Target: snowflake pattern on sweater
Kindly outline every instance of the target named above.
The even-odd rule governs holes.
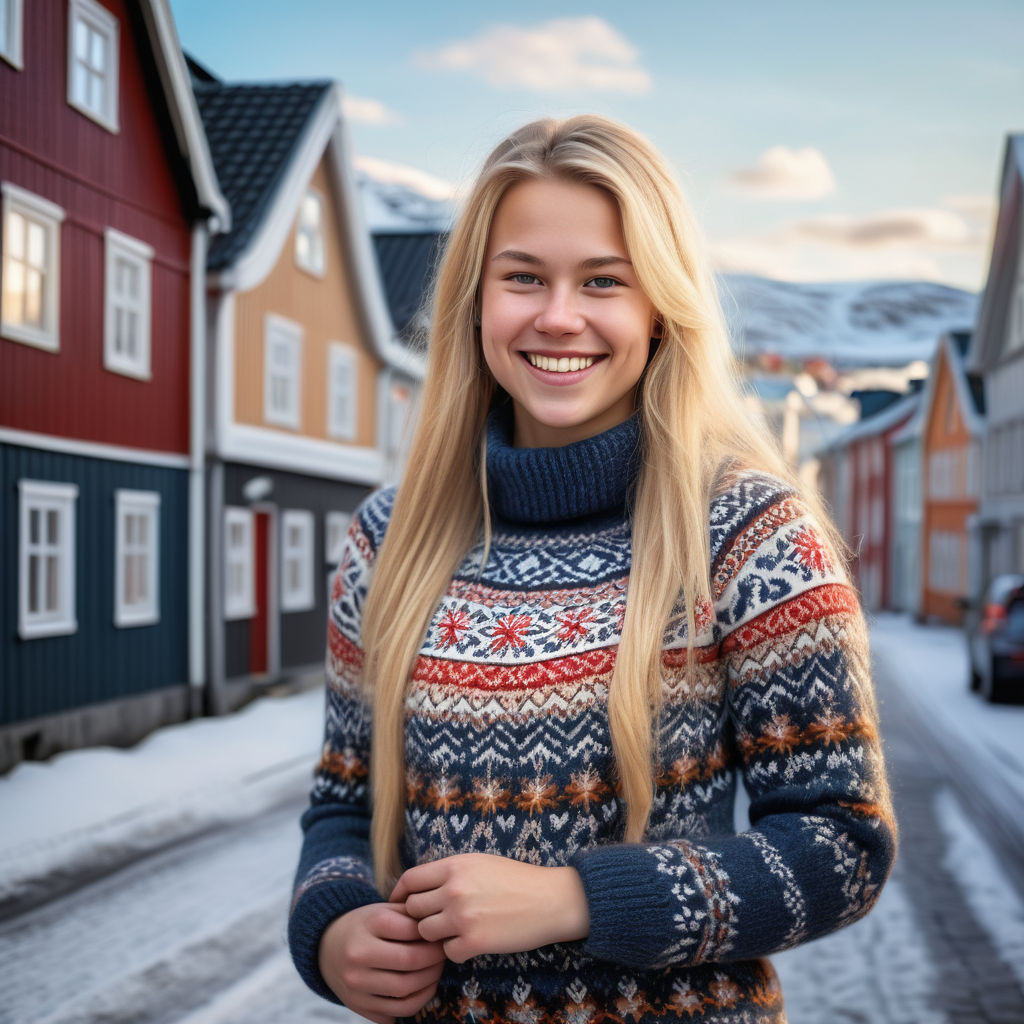
[[[607,694],[625,604],[630,544],[626,518],[552,528],[500,526],[482,571],[479,550],[469,552],[429,625],[406,704],[407,801],[403,859],[408,865],[468,851],[499,854],[542,865],[573,865],[583,879],[592,925],[587,941],[448,964],[435,998],[416,1018],[421,1021],[528,1022],[669,1021],[784,1022],[779,986],[766,955],[829,932],[858,918],[872,906],[893,862],[895,833],[879,747],[864,624],[850,584],[796,496],[775,479],[749,473],[713,502],[709,517],[714,606],[697,614],[697,664],[687,672],[685,628],[677,617],[665,637],[663,706],[658,725],[659,770],[647,842],[626,845],[607,720]],[[361,686],[360,620],[374,558],[389,520],[393,492],[372,495],[356,515],[334,586],[329,631],[326,741],[312,796],[290,920],[291,951],[305,980],[328,999],[332,998],[316,968],[318,937],[338,913],[383,897],[373,887],[367,838],[370,713]],[[732,812],[738,774],[749,792],[751,829],[736,835]]]

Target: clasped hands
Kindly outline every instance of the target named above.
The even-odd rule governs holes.
[[[589,915],[580,876],[572,867],[542,867],[491,854],[459,854],[413,867],[402,874],[387,903],[371,904],[346,913],[327,927],[320,945],[319,966],[325,981],[346,1006],[377,1024],[389,1024],[398,1016],[411,1016],[432,998],[446,959],[460,963],[480,954],[521,952],[552,943],[584,939],[589,931]]]

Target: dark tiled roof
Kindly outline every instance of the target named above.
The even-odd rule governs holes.
[[[215,237],[210,245],[207,262],[208,270],[218,270],[230,265],[246,248],[272,204],[276,191],[286,174],[289,161],[318,103],[331,86],[329,81],[281,84],[226,84],[215,80],[205,81],[193,74],[192,83],[221,188],[232,208],[232,231],[228,234]]]
[[[981,416],[985,416],[984,383],[982,377],[964,371],[964,365],[962,361],[959,367],[953,367],[953,372],[964,372],[966,381],[975,411]],[[971,331],[950,331],[950,339],[960,356],[961,360],[965,360],[969,350],[972,335]]]
[[[866,419],[879,413],[903,397],[903,393],[895,391],[878,389],[860,389],[851,391],[851,397],[859,402],[861,420]]]
[[[447,232],[430,231],[402,233],[380,233],[373,236],[374,246],[392,320],[399,335],[407,340],[414,332],[416,314],[425,307],[428,289],[432,286],[435,268],[447,237]]]

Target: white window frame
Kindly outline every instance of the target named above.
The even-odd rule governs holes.
[[[325,541],[324,545],[325,561],[332,569],[340,563],[343,554],[346,537],[352,518],[350,513],[338,511],[328,511],[325,515]]]
[[[71,106],[112,133],[119,132],[119,22],[113,14],[94,0],[70,0],[67,43],[67,102]],[[77,27],[83,25],[86,30],[99,36],[104,40],[108,57],[107,66],[100,72],[88,67],[87,72],[99,78],[103,90],[99,109],[90,106],[85,99],[77,97],[75,88],[76,70],[79,63],[76,51]]]
[[[281,513],[281,575],[280,605],[283,612],[305,611],[315,607],[313,576],[314,564],[314,517],[311,511],[290,509]],[[289,572],[290,562],[297,567],[297,578],[294,583]],[[291,530],[299,530],[298,543],[291,543]]]
[[[115,493],[115,590],[114,623],[118,628],[148,625],[159,622],[159,558],[160,494],[156,492],[117,489]],[[142,555],[148,587],[142,599],[128,602],[125,583],[128,570],[127,559]],[[143,518],[147,524],[147,543],[143,546],[128,539],[128,516]]]
[[[70,634],[77,632],[76,608],[75,515],[78,487],[72,484],[24,479],[18,481],[19,493],[19,606],[18,630],[20,638],[29,639]],[[43,592],[43,570],[38,561],[33,566],[33,556],[56,557],[55,577],[56,607],[50,612],[35,610],[30,607],[30,573],[37,573],[37,595]],[[40,512],[40,530],[43,513],[55,512],[57,516],[57,537],[54,546],[41,539],[33,545],[30,541],[29,532],[30,517],[33,510]]]
[[[0,0],[0,57],[19,70],[23,69],[23,46],[22,42],[23,26],[23,0]]]
[[[0,185],[3,213],[3,264],[0,270],[0,284],[6,290],[11,269],[8,262],[15,260],[10,250],[11,215],[16,214],[31,224],[35,224],[43,230],[45,247],[42,292],[42,326],[38,327],[30,324],[8,321],[5,312],[0,312],[0,333],[5,338],[50,351],[59,351],[60,273],[60,227],[65,217],[64,209],[7,181]]]
[[[325,206],[322,195],[316,189],[310,188],[304,193],[300,203],[296,219],[295,236],[295,255],[296,265],[301,269],[319,278],[324,278],[326,270]],[[311,201],[316,202],[317,218],[315,223],[310,222],[305,216],[307,205]],[[306,238],[308,254],[303,254],[301,241]]]
[[[337,342],[330,342],[328,348],[327,403],[327,429],[329,436],[342,440],[354,441],[357,435],[358,365],[357,353],[353,347]]]
[[[107,370],[147,381],[151,377],[151,335],[152,313],[151,307],[153,247],[108,227],[105,233],[104,365]],[[128,264],[138,273],[139,293],[136,298],[118,295],[115,291],[117,263],[120,259]],[[134,314],[137,330],[135,355],[118,351],[118,332],[119,314]]]
[[[256,613],[255,590],[255,549],[254,516],[250,509],[238,507],[226,507],[224,511],[224,619],[231,620],[253,617]],[[241,542],[237,545],[232,546],[231,537],[234,526],[241,529]],[[237,588],[232,588],[231,584],[233,567],[238,567],[240,584]]]
[[[296,429],[300,427],[301,377],[303,332],[301,325],[275,314],[267,314],[265,318],[264,363],[264,418],[267,423]],[[287,365],[283,367],[274,362],[274,350],[287,354]],[[276,398],[283,395],[286,402],[282,405],[276,404]],[[281,380],[283,390],[275,388],[275,380]]]

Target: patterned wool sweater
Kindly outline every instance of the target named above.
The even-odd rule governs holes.
[[[865,630],[854,592],[796,495],[774,478],[749,473],[713,501],[709,515],[714,607],[698,617],[696,668],[687,672],[685,626],[666,631],[655,800],[645,843],[625,844],[608,728],[607,694],[626,599],[631,551],[627,505],[637,466],[637,423],[632,420],[596,438],[558,449],[514,449],[507,422],[491,417],[487,466],[495,529],[486,563],[481,569],[482,546],[467,554],[429,626],[406,704],[407,800],[403,860],[408,865],[463,852],[495,853],[542,865],[573,865],[581,875],[590,913],[589,938],[514,955],[486,955],[446,967],[435,998],[419,1015],[419,1021],[538,1024],[614,1021],[780,1022],[786,1020],[776,975],[764,956],[851,923],[871,908],[895,856],[895,831],[880,752]],[[360,614],[393,501],[393,490],[372,495],[356,514],[334,586],[329,631],[326,739],[303,829],[305,834],[289,923],[291,951],[300,974],[318,994],[333,999],[317,969],[318,942],[329,922],[351,908],[384,898],[374,887],[368,843],[370,712],[361,689]],[[750,793],[750,829],[737,834],[732,821],[737,775]]]

